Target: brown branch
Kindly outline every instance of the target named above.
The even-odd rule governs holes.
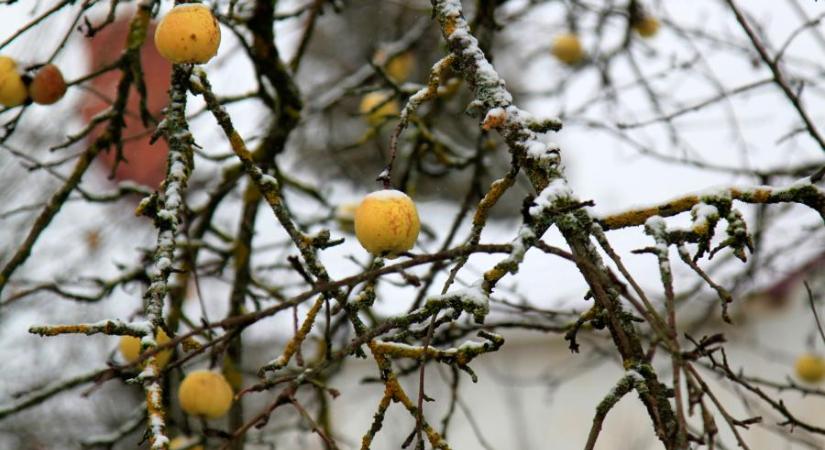
[[[763,62],[768,66],[772,73],[774,80],[791,103],[804,123],[809,134],[820,147],[825,152],[825,137],[822,136],[811,118],[804,107],[800,98],[790,85],[785,77],[777,59],[770,56],[764,44],[751,26],[744,14],[734,0],[725,0],[735,15],[738,22],[747,35]]]

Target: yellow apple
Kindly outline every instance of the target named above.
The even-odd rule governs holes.
[[[660,24],[659,20],[652,16],[644,15],[639,19],[632,24],[633,29],[642,37],[647,38],[655,36],[660,28]]]
[[[359,111],[370,126],[376,126],[382,123],[386,118],[398,115],[400,110],[397,101],[392,98],[392,93],[384,91],[374,91],[364,95],[359,107]]]
[[[203,446],[199,445],[194,445],[198,443],[195,438],[183,436],[179,436],[171,440],[170,445],[170,450],[180,450],[184,449],[189,450],[204,450]]]
[[[585,53],[580,41],[577,35],[572,33],[564,33],[556,36],[553,41],[551,52],[557,59],[569,65],[575,65],[584,59]]]
[[[207,62],[216,55],[221,41],[221,34],[219,24],[206,5],[195,3],[177,5],[165,15],[157,27],[154,38],[156,47],[161,56],[175,64],[191,63],[202,64]]]
[[[387,64],[385,70],[388,76],[397,83],[402,83],[408,79],[412,72],[415,66],[415,54],[411,51],[406,51],[392,58]]]
[[[802,380],[809,383],[817,383],[825,379],[825,359],[818,355],[808,353],[800,356],[795,363],[796,375]]]
[[[373,192],[364,197],[355,212],[355,231],[357,239],[366,250],[377,256],[385,256],[393,258],[413,247],[417,239],[420,229],[420,221],[416,207],[411,198],[404,193],[396,190],[385,189]]]
[[[119,343],[119,350],[124,359],[130,363],[135,361],[141,356],[141,342],[140,338],[132,336],[122,336]],[[160,351],[156,356],[158,364],[162,369],[169,361],[172,355],[172,349]],[[159,346],[167,343],[171,340],[162,328],[158,333],[156,342]]]
[[[24,103],[28,97],[28,90],[18,70],[16,61],[10,57],[0,56],[0,104],[7,107],[12,107],[20,105]]]
[[[208,370],[191,371],[181,383],[178,392],[178,398],[181,409],[189,415],[213,419],[221,417],[230,409],[234,395],[232,388],[222,374]]]

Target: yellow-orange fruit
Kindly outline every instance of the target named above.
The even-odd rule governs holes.
[[[825,379],[825,360],[820,356],[808,353],[809,354],[804,354],[797,359],[795,366],[797,376],[802,380],[809,383],[817,383]]]
[[[355,231],[357,239],[366,250],[373,254],[393,258],[412,248],[416,241],[420,228],[420,221],[416,207],[410,197],[400,191],[387,189],[373,192],[364,197],[355,212]]]
[[[29,92],[32,100],[36,103],[46,105],[55,103],[63,97],[67,89],[66,83],[62,74],[58,67],[52,64],[48,64],[39,69],[35,75],[29,87]]]
[[[122,336],[119,343],[119,349],[121,354],[125,360],[131,363],[137,360],[141,354],[141,339],[133,336]],[[164,367],[169,361],[172,355],[172,350],[170,349],[159,352],[156,356],[157,361],[160,367]],[[156,344],[161,345],[168,343],[171,340],[162,328],[157,335]]]
[[[195,438],[183,436],[179,436],[171,440],[170,445],[170,450],[203,450],[203,446],[199,445],[195,445],[197,441],[196,442]]]
[[[222,374],[208,370],[192,371],[183,379],[178,391],[178,398],[181,409],[189,415],[200,416],[210,419],[222,417],[230,409],[234,396],[232,388]]]
[[[365,94],[360,104],[359,111],[362,114],[369,125],[374,126],[378,125],[383,122],[386,118],[399,115],[399,106],[396,100],[391,98],[392,94],[388,92],[382,92],[376,91]]]
[[[157,50],[164,58],[175,64],[191,63],[200,64],[208,62],[217,52],[221,39],[220,26],[208,7],[196,3],[177,5],[164,16],[156,29],[154,39]]]
[[[18,70],[16,61],[10,57],[0,56],[0,104],[7,107],[12,107],[20,105],[25,102],[28,97],[28,91]]]
[[[557,59],[569,65],[575,65],[584,59],[585,53],[578,36],[572,33],[564,33],[556,36],[553,41],[551,52]]]
[[[645,38],[652,37],[657,33],[660,27],[660,23],[659,20],[652,16],[645,15],[638,19],[632,26],[633,28],[640,36]]]
[[[407,51],[396,56],[387,63],[385,70],[388,76],[397,83],[401,83],[407,80],[411,74],[415,66],[415,57],[412,51]]]

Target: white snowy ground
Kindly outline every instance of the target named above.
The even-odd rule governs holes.
[[[677,195],[743,183],[742,179],[726,174],[660,162],[580,125],[585,119],[602,117],[605,112],[596,109],[572,116],[560,133],[548,137],[560,144],[570,182],[579,198],[595,200],[594,214],[600,215],[659,202]],[[822,154],[807,136],[776,143],[780,136],[799,122],[795,113],[772,85],[714,107],[676,119],[675,123],[690,149],[671,148],[662,128],[650,128],[640,139],[662,154],[675,155],[682,149],[721,166],[769,168],[807,161],[823,161]],[[140,308],[141,293],[117,290],[112,298],[102,304],[80,305],[45,295],[25,306],[13,305],[0,313],[0,361],[4,361],[0,384],[0,406],[15,392],[100,366],[116,341],[106,337],[68,337],[41,339],[25,333],[31,324],[86,322],[112,317],[127,318]],[[79,200],[66,205],[37,245],[30,260],[16,275],[27,279],[44,280],[82,275],[111,276],[118,273],[117,264],[135,264],[141,248],[151,248],[155,237],[150,222],[131,216],[128,203],[94,207]],[[547,38],[526,40],[523,53],[498,55],[495,64],[512,89],[536,91],[551,86],[568,72],[546,54],[547,43],[559,26],[559,10],[552,4],[542,8],[543,13],[527,17],[500,38],[506,42],[525,35]],[[505,280],[534,304],[564,308],[583,307],[584,286],[573,265],[529,251],[518,274]],[[785,222],[776,223],[765,245],[775,249],[812,232],[807,242],[785,256],[773,277],[825,249],[819,216],[803,207],[793,207]],[[661,1],[661,14],[707,30],[727,30],[733,41],[744,42],[741,31],[729,12],[719,12],[719,1]],[[205,67],[219,95],[243,94],[254,84],[232,33],[225,32],[220,55]],[[0,49],[0,53],[33,63],[44,59],[53,51],[54,36],[68,28],[69,14],[63,14]],[[658,293],[658,275],[653,257],[630,255],[629,251],[653,243],[638,228],[609,233],[611,241],[643,285]],[[727,89],[769,76],[765,69],[755,73],[747,60],[703,48],[702,55]],[[775,42],[782,42],[799,22],[793,11],[772,0],[740,2],[767,27],[763,31]],[[365,192],[336,180],[316,180],[291,149],[278,160],[285,170],[322,189],[333,203],[358,200]],[[76,115],[65,122],[53,119],[74,108],[82,94],[74,89],[56,108],[34,107],[21,126],[38,123],[58,137],[83,127]],[[649,42],[650,56],[639,58],[646,73],[657,73],[672,59],[687,59],[685,49],[677,47],[675,38],[665,26],[657,38]],[[351,235],[344,244],[323,252],[322,259],[334,279],[358,272],[349,255],[364,263],[368,257]],[[25,182],[4,202],[3,211],[40,200],[58,185],[49,176],[26,174]],[[667,83],[669,92],[682,100],[680,105],[665,104],[666,110],[675,110],[716,94],[707,80],[680,80]],[[418,203],[423,221],[434,230],[445,230],[457,209],[455,203],[423,198]],[[33,8],[43,11],[46,4],[21,3],[0,7],[0,43],[23,24]],[[210,116],[203,116],[192,123],[197,140],[209,153],[226,153],[229,147]],[[68,80],[82,76],[87,69],[80,36],[73,36],[58,61]],[[587,104],[595,94],[596,73],[578,72],[573,93],[565,100],[566,112]],[[263,120],[256,106],[229,106],[236,126],[244,137],[258,133]],[[411,295],[385,282],[376,308],[385,314],[407,309]],[[481,242],[502,243],[514,239],[519,223],[515,220],[491,220]],[[225,313],[226,283],[206,282],[201,289],[211,317]],[[267,209],[260,212],[256,244],[281,242],[285,235]],[[655,116],[639,90],[624,95],[627,123]],[[287,317],[266,320],[248,330],[251,340],[272,338],[291,328]],[[476,254],[458,278],[464,284],[472,283],[500,257]],[[806,33],[798,37],[787,50],[789,57],[823,58],[825,54]],[[107,430],[128,412],[110,405],[111,410],[87,417],[89,433]],[[279,45],[287,59],[296,45],[298,21],[286,21],[278,27]],[[738,111],[747,152],[744,156],[722,114],[728,106]],[[558,116],[563,106],[553,101],[535,101],[520,106],[538,116]],[[0,223],[0,250],[14,249],[24,229]],[[307,217],[318,214],[319,206],[298,194],[288,196],[292,209]],[[93,256],[79,243],[89,230],[101,230],[103,245]],[[218,211],[218,220],[227,230],[235,229],[238,215],[235,203]],[[19,161],[0,148],[0,174],[11,173],[20,176]],[[84,187],[99,192],[112,188],[102,172],[84,179]],[[198,160],[196,179],[214,179],[216,165]],[[825,13],[825,4],[801,1],[811,16]],[[55,415],[77,410],[77,402],[56,403]],[[45,157],[45,151],[27,148],[28,142],[11,141],[11,146]],[[279,250],[257,255],[256,264],[274,260]],[[416,251],[433,250],[436,244],[422,239]],[[564,246],[553,230],[544,237],[549,243]],[[625,66],[616,78],[626,82],[634,78]],[[810,104],[816,123],[823,123],[823,113]],[[37,409],[19,416],[21,423],[39,414]],[[201,100],[192,98],[189,111],[200,109]],[[197,301],[186,305],[192,315],[198,315]],[[677,288],[690,286],[677,277]],[[686,223],[684,216],[668,223]],[[127,229],[130,239],[121,239]],[[334,238],[343,234],[332,229]]]

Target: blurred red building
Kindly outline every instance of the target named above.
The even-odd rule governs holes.
[[[154,127],[151,123],[148,128],[144,126],[140,118],[139,107],[139,97],[136,89],[132,87],[129,96],[123,134],[125,140],[124,155],[127,161],[119,164],[114,174],[115,180],[120,181],[128,180],[154,188],[158,187],[165,175],[167,148],[164,140],[159,140],[151,146],[149,142]],[[171,71],[171,64],[160,56],[149,37],[141,48],[141,59],[147,92],[147,106],[152,115],[159,118],[160,113],[167,103]],[[100,31],[87,41],[91,69],[94,70],[116,61],[121,54],[128,29],[128,20],[118,20]],[[113,70],[91,80],[90,89],[81,108],[84,119],[88,121],[97,114],[109,107],[116,94],[117,85],[121,75],[120,70]],[[100,155],[98,159],[109,174],[115,161],[115,153],[113,149]],[[154,24],[149,29],[150,38],[154,33]],[[92,136],[99,134],[104,124]]]

